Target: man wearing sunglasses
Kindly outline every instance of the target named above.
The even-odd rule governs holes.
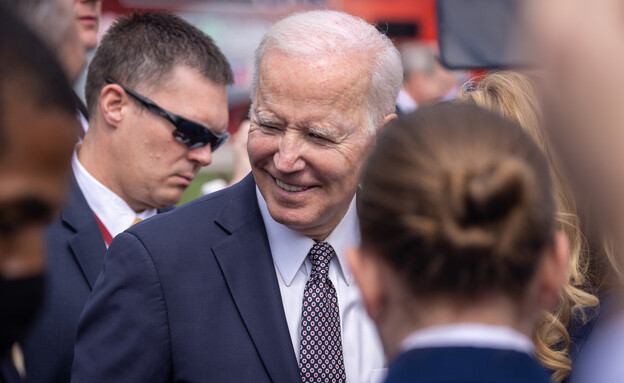
[[[177,16],[164,13],[143,13],[119,17],[102,39],[88,70],[86,90],[90,127],[73,157],[73,189],[59,218],[49,229],[48,261],[50,270],[49,292],[41,315],[25,343],[26,367],[30,382],[69,382],[75,336],[79,316],[100,272],[108,245],[115,236],[137,222],[151,217],[178,202],[200,168],[211,163],[213,153],[227,138],[228,115],[226,85],[232,83],[232,72],[224,55],[209,37]]]

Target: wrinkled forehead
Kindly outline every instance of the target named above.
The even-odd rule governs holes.
[[[0,192],[0,205],[6,208],[25,201],[37,201],[38,206],[45,206],[50,212],[59,207],[64,199],[70,170],[71,155],[77,138],[76,133],[80,127],[74,114],[54,108],[44,108],[28,107],[28,103],[24,102],[5,111],[0,129],[5,145],[0,153],[0,181],[2,185]]]
[[[254,101],[254,112],[259,110],[258,102],[277,108],[283,107],[296,110],[301,113],[306,112],[311,113],[315,111],[321,115],[350,120],[355,119],[359,121],[367,115],[369,91],[371,80],[369,65],[361,55],[348,55],[317,57],[296,57],[273,49],[265,54],[260,65],[258,77],[258,85]]]
[[[362,98],[368,95],[371,77],[369,65],[367,58],[364,54],[348,54],[302,57],[295,56],[272,48],[263,55],[259,70],[259,86],[269,82],[273,85],[279,85],[283,88],[306,87],[312,92],[316,90],[330,92],[337,92],[353,98]]]
[[[4,97],[2,108],[2,116],[0,120],[0,137],[3,141],[0,153],[0,167],[5,169],[12,168],[31,169],[44,172],[54,172],[65,169],[68,165],[76,142],[80,125],[74,113],[52,105],[42,106],[30,97],[22,97],[15,101],[11,101]]]

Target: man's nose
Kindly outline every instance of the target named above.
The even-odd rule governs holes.
[[[277,170],[283,173],[290,173],[300,171],[305,168],[305,162],[302,157],[303,151],[302,143],[298,138],[287,133],[281,137],[278,149],[274,156],[274,163]]]
[[[192,149],[188,152],[188,156],[187,156],[189,160],[198,163],[201,167],[209,165],[212,161],[212,151],[209,144],[198,148]]]

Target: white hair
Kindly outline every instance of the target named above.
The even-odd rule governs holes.
[[[369,58],[370,84],[367,106],[369,132],[374,134],[386,115],[394,112],[396,100],[402,81],[402,71],[400,54],[388,37],[381,33],[373,26],[361,19],[341,12],[324,10],[319,10],[294,14],[285,18],[273,25],[263,38],[255,54],[255,68],[250,98],[253,106],[258,85],[261,63],[266,52],[274,50],[299,59],[357,54],[363,54]]]

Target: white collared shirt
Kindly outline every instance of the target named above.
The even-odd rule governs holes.
[[[80,162],[75,151],[72,160],[72,167],[74,175],[78,185],[84,196],[89,206],[109,232],[113,238],[130,227],[137,218],[143,220],[151,217],[157,214],[157,209],[150,209],[137,213],[119,196],[105,186],[91,175]]]
[[[398,108],[403,114],[407,114],[415,111],[418,107],[418,105],[414,99],[409,95],[405,89],[401,88],[398,95],[396,102]]]
[[[532,355],[534,349],[532,341],[525,335],[515,330],[508,327],[482,324],[478,323],[459,323],[430,327],[414,332],[403,341],[402,346],[403,351],[419,348],[452,347],[471,347],[486,348],[506,350],[512,350],[525,353]]]
[[[373,323],[368,316],[361,300],[360,293],[351,274],[346,261],[346,248],[360,245],[360,233],[354,197],[345,216],[325,241],[334,248],[336,255],[331,261],[328,275],[336,289],[339,307],[345,371],[348,383],[369,383],[377,371],[385,367],[385,359],[382,346]],[[273,220],[261,194],[256,187],[257,199],[265,226],[277,274],[284,309],[294,352],[298,361],[301,329],[301,320],[303,293],[312,270],[312,264],[307,256],[315,241]]]

